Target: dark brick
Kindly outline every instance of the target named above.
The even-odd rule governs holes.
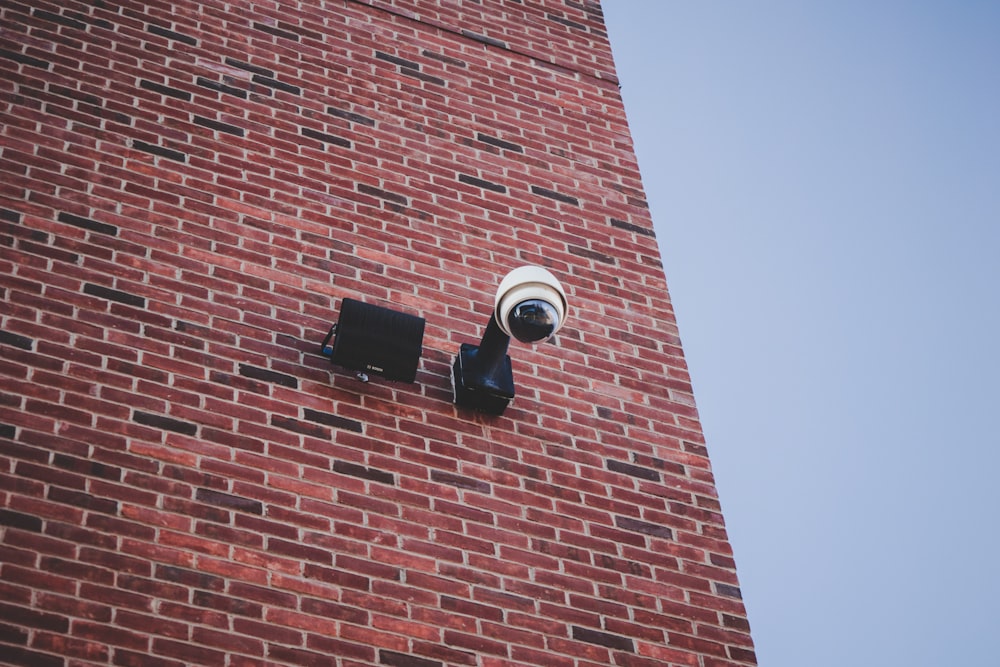
[[[271,77],[267,77],[259,74],[254,74],[252,78],[253,82],[297,95],[301,95],[301,89],[296,86],[279,81]]]
[[[11,510],[4,509],[0,509],[0,525],[4,525],[32,532],[41,532],[42,528],[42,520],[38,517]]]
[[[71,12],[67,11],[67,15],[71,16],[76,19],[107,30],[113,30],[115,26],[110,22],[105,20],[82,14],[78,12]],[[93,3],[97,6],[97,3]]]
[[[439,661],[422,658],[383,649],[379,649],[379,663],[393,667],[442,667],[443,663]]]
[[[687,468],[682,464],[643,454],[637,452],[633,452],[632,457],[634,463],[645,466],[650,466],[659,470],[667,471],[673,474],[684,476],[688,475]]]
[[[464,29],[460,31],[462,35],[475,41],[507,50],[508,47],[506,43],[500,40],[493,38]]]
[[[481,133],[477,133],[477,140],[484,143],[497,147],[513,151],[520,153],[524,153],[524,148],[517,144],[494,137]]]
[[[200,590],[195,590],[192,600],[193,604],[204,607],[242,616],[257,618],[262,618],[262,605],[230,596],[216,594]]]
[[[16,434],[16,429],[13,425],[5,424],[0,424],[0,438],[13,439]]]
[[[220,577],[173,566],[160,564],[156,566],[155,577],[162,580],[181,584],[186,586],[219,592],[225,589],[226,581]]]
[[[422,72],[421,71],[404,67],[400,69],[400,73],[419,79],[426,82],[442,86],[446,85],[445,80]]]
[[[134,422],[145,425],[191,436],[195,435],[197,431],[197,425],[189,422],[135,410],[132,418]]]
[[[83,492],[66,489],[50,485],[47,495],[49,500],[105,514],[118,514],[118,502],[107,498],[102,498]]]
[[[0,330],[0,344],[4,344],[26,350],[32,350],[34,346],[34,342],[31,338],[5,331]]]
[[[246,377],[273,383],[292,388],[298,388],[299,384],[298,379],[293,376],[266,369],[256,367],[241,363],[239,366],[239,374]]]
[[[596,630],[581,627],[573,625],[572,632],[573,639],[607,647],[616,650],[631,652],[635,652],[634,644],[632,639]]]
[[[722,617],[724,626],[728,628],[732,628],[743,631],[748,632],[750,631],[749,621],[746,618],[734,616],[729,614],[723,614]]]
[[[568,249],[571,254],[607,264],[617,264],[617,261],[614,257],[585,248],[568,244]]]
[[[94,95],[81,92],[75,88],[59,85],[51,82],[48,86],[49,92],[64,97],[82,102],[92,106],[100,106],[102,102],[101,98]]]
[[[41,19],[58,23],[80,30],[85,30],[87,26],[83,22],[64,16],[36,8],[32,11],[32,15]]]
[[[434,481],[487,494],[491,493],[491,485],[486,482],[439,470],[431,470],[431,479]]]
[[[352,122],[368,126],[374,126],[376,121],[363,115],[335,108],[336,107],[327,107],[327,113]]]
[[[65,658],[49,654],[42,653],[20,647],[10,646],[5,646],[0,649],[3,658],[4,664],[11,665],[22,665],[26,667],[62,667],[66,664]]]
[[[359,433],[363,431],[362,424],[358,421],[338,416],[330,413],[322,412],[307,408],[304,408],[303,416],[306,420],[331,426]]]
[[[148,24],[147,27],[147,31],[156,35],[181,42],[193,46],[197,46],[198,40],[190,36],[152,24]]]
[[[377,482],[391,485],[395,485],[395,476],[391,473],[353,463],[342,461],[335,461],[333,465],[333,470],[339,473],[353,476]]]
[[[715,582],[715,586],[716,592],[720,595],[738,599],[742,599],[741,589],[739,587],[727,584]]]
[[[8,221],[15,223],[20,223],[21,219],[21,213],[16,211],[11,210],[6,208],[0,208],[0,220]]]
[[[533,193],[566,203],[574,205],[579,205],[579,200],[571,196],[562,194],[539,186],[532,185],[530,188]]]
[[[56,219],[61,222],[100,233],[112,236],[117,236],[119,230],[117,226],[99,222],[91,219],[64,212],[59,212]]]
[[[225,64],[254,73],[269,77],[274,77],[275,74],[273,70],[243,62],[230,57],[225,57]]]
[[[547,12],[546,18],[553,21],[578,30],[589,31],[589,28],[585,25]]]
[[[122,477],[122,469],[117,467],[94,461],[79,458],[60,453],[56,453],[53,457],[53,464],[58,467],[82,473],[91,476],[114,481],[120,481]]]
[[[35,241],[46,244],[50,242],[51,236],[47,233],[41,230],[33,229],[26,227],[16,227],[13,225],[4,225],[3,228],[6,232]]]
[[[673,535],[672,530],[668,527],[658,525],[624,516],[615,516],[615,523],[617,527],[626,530],[638,532],[666,539],[673,539]]]
[[[67,252],[58,249],[46,244],[38,244],[27,241],[23,241],[19,243],[20,249],[30,253],[39,255],[70,264],[76,264],[79,259],[79,254]]]
[[[267,33],[276,36],[295,41],[299,41],[300,36],[296,33],[273,26],[258,22],[253,22],[253,28]]]
[[[23,627],[25,626],[55,632],[64,633],[68,631],[70,621],[65,617],[54,614],[21,607],[0,601],[0,618]]]
[[[200,126],[241,137],[245,136],[245,129],[231,124],[210,119],[196,115],[194,118],[194,123]]]
[[[20,63],[47,70],[50,68],[51,63],[43,60],[5,49],[0,49],[0,57],[7,58]]]
[[[252,513],[252,514],[263,515],[263,506],[262,502],[205,488],[198,488],[196,492],[196,499],[202,502],[226,508]]]
[[[132,144],[133,148],[149,153],[177,161],[182,162],[186,162],[186,153],[179,151],[133,139]]]
[[[661,476],[658,471],[638,466],[612,459],[607,459],[606,463],[608,470],[623,473],[635,477],[655,481],[660,481]]]
[[[682,447],[684,451],[695,454],[699,456],[708,457],[708,449],[703,445],[686,441],[682,441]]]
[[[655,237],[655,231],[651,228],[646,228],[630,223],[613,218],[610,218],[610,222],[612,226],[639,234],[651,237]]]
[[[469,65],[464,61],[425,49],[420,53],[424,56],[430,58],[452,65],[459,67],[465,68]]]
[[[327,143],[334,144],[346,148],[351,148],[352,144],[349,140],[333,135],[313,130],[312,129],[303,127],[301,130],[301,135]]]
[[[270,421],[270,425],[287,430],[306,435],[324,439],[328,438],[329,434],[321,427],[306,423],[293,418],[285,417],[278,415],[272,415]]]
[[[402,68],[407,68],[413,70],[419,70],[420,66],[418,63],[385,53],[377,50],[375,53],[376,58],[388,62],[392,63]]]
[[[159,93],[163,95],[187,101],[191,101],[192,97],[191,93],[143,79],[140,82],[140,87],[149,90]]]
[[[245,90],[214,81],[208,79],[204,77],[198,77],[196,80],[197,85],[213,90],[245,99],[248,97],[248,92]]]
[[[404,206],[408,205],[408,198],[402,195],[390,192],[362,183],[357,183],[356,186],[357,191],[363,194],[367,194],[373,196],[393,202]]]
[[[144,308],[146,304],[145,298],[122,291],[109,288],[91,283],[85,283],[83,291],[87,294],[133,306]]]
[[[478,187],[500,193],[507,193],[507,187],[499,184],[498,184],[465,174],[459,174],[458,180],[461,182]]]
[[[28,633],[25,629],[6,624],[7,623],[0,623],[0,641],[9,644],[14,644],[27,645]]]

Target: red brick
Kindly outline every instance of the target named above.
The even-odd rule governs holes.
[[[69,619],[64,616],[6,603],[0,601],[0,618],[12,625],[16,624],[26,628],[33,628],[65,633],[69,627]]]
[[[508,646],[506,641],[495,641],[482,636],[463,633],[452,630],[446,630],[444,633],[444,642],[450,646],[482,653],[504,656],[509,656],[509,651]]]
[[[170,659],[158,658],[147,653],[141,653],[119,649],[116,649],[114,655],[114,664],[123,667],[183,667],[184,663]]]
[[[72,628],[73,635],[112,646],[141,651],[147,650],[151,642],[149,635],[135,632],[106,623],[96,623],[88,621],[74,620]]]
[[[255,656],[264,656],[264,642],[259,639],[240,635],[235,635],[227,631],[217,631],[205,628],[194,627],[191,640],[196,643],[239,654]]]
[[[338,623],[334,620],[327,620],[318,616],[279,609],[267,609],[264,620],[279,627],[295,628],[307,632],[312,632],[328,636],[337,636]]]
[[[48,653],[52,653],[70,658],[76,658],[90,662],[107,662],[110,652],[109,647],[101,643],[75,639],[71,637],[43,632],[37,632],[33,640],[32,647]]]
[[[197,624],[220,628],[229,628],[229,617],[226,613],[204,608],[170,602],[164,602],[159,605],[159,613],[165,617],[175,619],[186,624]]]
[[[119,609],[115,616],[116,622],[122,626],[141,634],[158,635],[186,641],[190,635],[190,626],[185,623],[171,621],[163,617],[136,613]]]
[[[573,657],[555,655],[551,652],[518,646],[513,648],[511,655],[513,662],[488,658],[483,664],[488,667],[501,667],[510,664],[523,664],[544,665],[554,667],[573,667],[578,663]]]
[[[153,653],[184,661],[189,664],[218,664],[225,659],[226,653],[224,652],[193,645],[187,642],[181,642],[160,638],[154,638],[152,645]]]
[[[20,567],[11,563],[4,563],[3,568],[3,577],[13,581],[31,581],[38,589],[50,591],[67,595],[75,595],[76,581],[65,577],[56,576],[27,567]],[[31,562],[26,559],[26,563]]]

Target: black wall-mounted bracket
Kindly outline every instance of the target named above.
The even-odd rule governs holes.
[[[461,344],[459,352],[453,365],[453,375],[456,405],[495,415],[501,415],[515,395],[515,391],[511,360],[507,353],[510,337],[503,332],[496,322],[492,316],[479,346],[468,344]]]

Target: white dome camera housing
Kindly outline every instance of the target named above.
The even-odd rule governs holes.
[[[524,343],[533,343],[547,340],[562,327],[566,319],[568,304],[565,292],[557,278],[550,272],[542,267],[529,265],[512,270],[502,280],[496,293],[494,319],[504,333]]]

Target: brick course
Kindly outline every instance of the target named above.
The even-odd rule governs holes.
[[[0,662],[28,665],[332,664],[431,667],[446,665],[753,665],[752,642],[598,5],[594,0],[458,3],[409,0],[338,0],[322,3],[13,1],[0,6],[0,615]],[[570,297],[570,320],[554,345],[512,345],[518,396],[502,418],[459,411],[451,403],[451,364],[460,344],[481,336],[499,277],[524,263],[542,264],[559,276]],[[414,384],[359,381],[318,354],[318,347],[345,296],[425,317],[424,355]]]

